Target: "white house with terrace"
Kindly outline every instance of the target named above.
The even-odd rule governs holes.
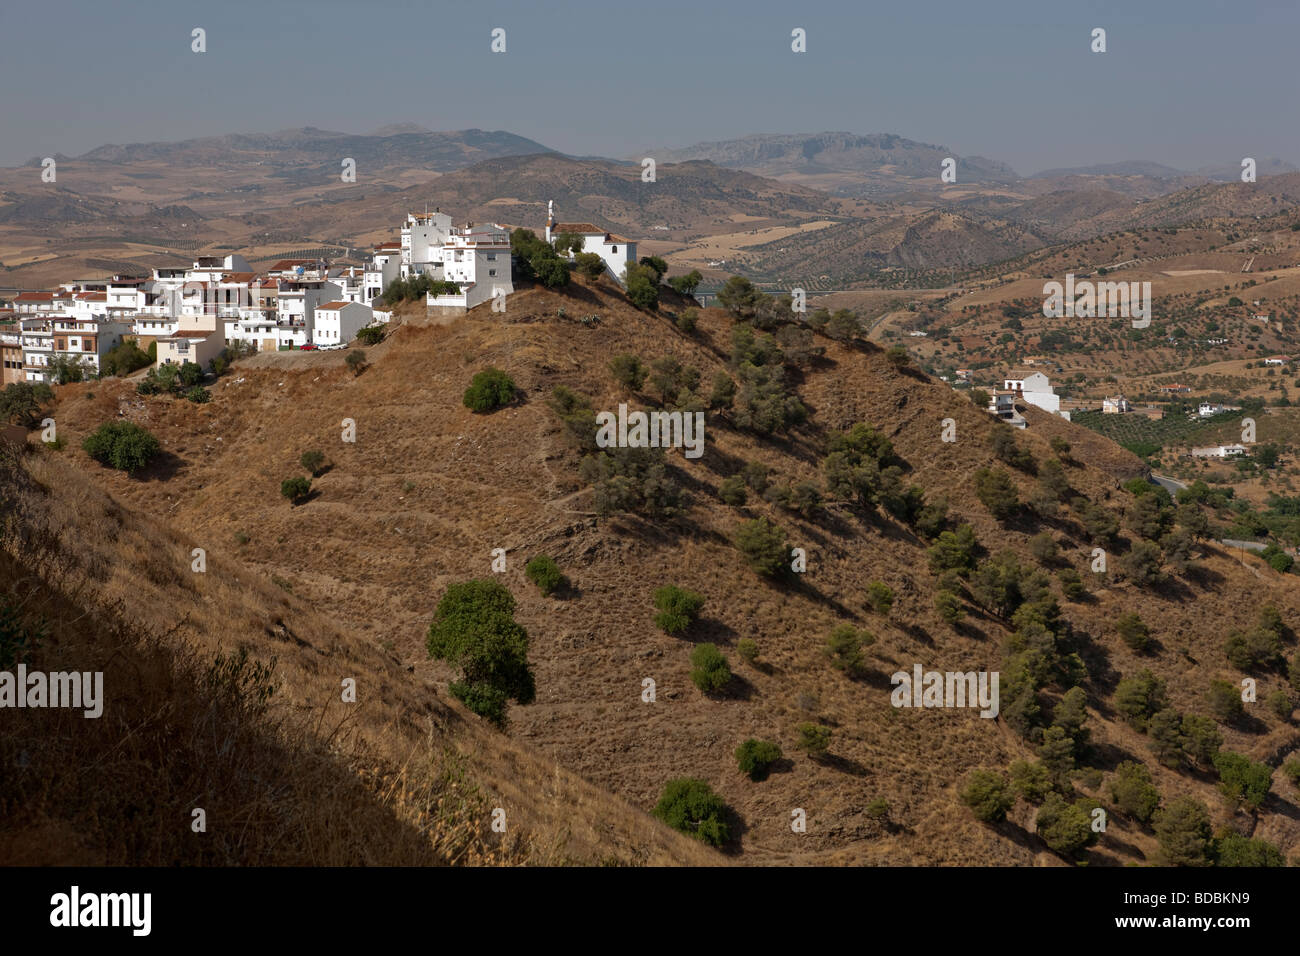
[[[408,215],[401,231],[400,276],[410,278],[422,275],[440,283],[455,283],[456,291],[444,290],[427,295],[426,304],[431,307],[469,309],[488,301],[496,296],[507,296],[513,293],[510,236],[506,227],[493,223],[468,223],[462,228],[454,227],[450,216],[436,211],[422,216]],[[378,249],[371,269],[367,270],[367,286],[372,287],[369,277],[374,269],[378,269],[380,256]]]

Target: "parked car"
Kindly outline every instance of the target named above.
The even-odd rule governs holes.
[[[309,351],[314,350],[318,350],[317,346],[313,344],[305,344],[300,347],[300,350]]]

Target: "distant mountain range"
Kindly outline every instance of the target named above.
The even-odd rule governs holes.
[[[1241,166],[1215,166],[1189,171],[1143,160],[1051,169],[1024,177],[1002,161],[978,156],[964,156],[949,147],[918,142],[891,134],[860,135],[846,132],[825,132],[809,134],[756,134],[735,139],[653,150],[651,154],[665,162],[700,160],[761,175],[794,182],[843,196],[880,198],[918,192],[933,192],[943,187],[938,175],[944,158],[956,158],[958,184],[1024,186],[1029,194],[1041,194],[1045,179],[1049,188],[1078,188],[1080,179],[1105,179],[1104,187],[1129,195],[1149,196],[1209,181],[1238,181]],[[1277,159],[1257,158],[1257,176],[1296,172],[1298,167]],[[1129,181],[1116,186],[1112,181],[1118,179]]]
[[[74,159],[94,163],[129,163],[159,161],[200,166],[260,162],[297,166],[324,164],[336,165],[347,156],[370,168],[417,167],[441,172],[459,169],[484,160],[510,156],[554,152],[549,147],[512,133],[476,129],[434,132],[410,123],[384,127],[368,135],[348,134],[309,127],[262,134],[232,134],[179,141],[100,146]],[[39,165],[39,158],[26,165]]]

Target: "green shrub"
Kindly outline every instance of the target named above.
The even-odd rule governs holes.
[[[1147,647],[1150,639],[1150,630],[1136,612],[1128,612],[1121,615],[1116,622],[1116,628],[1121,638],[1128,647],[1135,652],[1140,653]]]
[[[690,678],[697,688],[706,694],[715,692],[727,684],[732,679],[732,673],[725,658],[713,643],[703,643],[696,646],[690,657],[691,665]]]
[[[881,797],[877,797],[868,802],[864,809],[867,816],[871,820],[879,822],[888,820],[890,812],[890,806],[887,800]]]
[[[565,583],[565,577],[561,572],[557,563],[550,557],[546,555],[536,555],[529,560],[525,567],[525,573],[528,579],[537,586],[543,595],[550,595]]]
[[[379,344],[384,338],[386,334],[385,326],[379,325],[365,327],[359,330],[356,337],[357,341],[366,346],[373,346]]]
[[[722,798],[714,793],[707,782],[693,778],[680,778],[669,781],[665,786],[660,798],[652,812],[654,816],[673,828],[712,846],[721,846],[729,840],[728,809]]]
[[[1211,841],[1211,828],[1208,810],[1201,802],[1191,797],[1181,797],[1173,800],[1164,810],[1157,813],[1155,819],[1155,830],[1162,858],[1168,865],[1181,867],[1210,865]]]
[[[747,501],[747,494],[745,482],[741,475],[733,475],[723,480],[719,487],[719,498],[726,504],[736,507],[744,506]]]
[[[1271,711],[1280,719],[1284,721],[1289,721],[1294,709],[1294,704],[1288,691],[1283,688],[1279,688],[1267,697],[1267,703]]]
[[[1158,789],[1154,786],[1150,772],[1143,764],[1132,761],[1124,761],[1117,767],[1109,785],[1111,798],[1117,808],[1125,814],[1142,823],[1147,823],[1153,818],[1161,799]]]
[[[630,354],[621,354],[614,357],[610,362],[610,368],[616,382],[631,391],[635,392],[641,389],[649,373],[648,369],[637,356]]]
[[[1036,814],[1035,825],[1037,834],[1051,850],[1068,857],[1097,842],[1100,835],[1092,830],[1090,813],[1085,802],[1070,803],[1056,793],[1048,796]]]
[[[759,656],[759,649],[757,644],[752,638],[742,638],[737,642],[736,649],[739,656],[748,664],[753,665],[756,663]]]
[[[504,372],[495,368],[488,368],[475,374],[463,397],[463,405],[475,412],[489,412],[506,405],[514,400],[516,389],[515,382]]]
[[[790,551],[783,530],[764,517],[742,523],[736,530],[733,541],[751,569],[768,577],[777,577],[785,572]]]
[[[795,747],[813,758],[819,758],[825,755],[828,750],[832,734],[831,728],[811,722],[800,722],[795,729],[799,736]]]
[[[472,711],[501,726],[505,721],[507,700],[512,699],[524,706],[535,699],[535,682],[527,658],[529,639],[526,631],[514,621],[515,602],[509,591],[497,581],[487,578],[455,583],[449,586],[439,603],[428,631],[426,645],[430,657],[445,661],[461,670],[461,679],[449,685],[449,690]]]
[[[865,631],[860,631],[852,625],[846,623],[836,626],[826,640],[826,653],[831,659],[832,665],[850,676],[858,676],[865,670],[864,648],[874,643],[875,637]]]
[[[82,446],[88,455],[100,463],[131,474],[147,466],[162,450],[157,439],[143,427],[131,422],[118,421],[103,424],[83,440]]]
[[[1258,809],[1270,791],[1272,769],[1268,764],[1252,761],[1243,755],[1228,751],[1220,751],[1212,760],[1220,779],[1219,787],[1224,796],[1234,803],[1243,805],[1252,811]]]
[[[354,375],[359,375],[364,369],[366,365],[366,355],[364,351],[360,350],[350,350],[345,359],[346,366],[354,372]]]
[[[654,605],[659,612],[655,617],[655,624],[667,634],[678,635],[684,632],[695,622],[704,603],[703,596],[695,592],[670,585],[656,590],[653,596]]]
[[[625,276],[625,287],[628,298],[636,307],[649,311],[657,311],[659,300],[659,275],[655,269],[638,264],[628,263]]]
[[[1244,713],[1240,687],[1230,682],[1222,680],[1212,680],[1207,691],[1207,699],[1210,710],[1216,719],[1225,723],[1233,723],[1240,719]]]
[[[675,322],[677,328],[682,332],[686,334],[690,334],[694,332],[696,328],[698,320],[698,310],[693,308],[684,308],[677,316]]]
[[[1199,765],[1203,767],[1211,766],[1214,757],[1218,752],[1223,743],[1223,737],[1218,729],[1218,725],[1212,718],[1198,715],[1188,715],[1183,718],[1182,729],[1184,747],[1188,756]]]
[[[994,771],[978,769],[971,772],[967,777],[958,794],[962,803],[971,809],[977,819],[987,823],[996,823],[1005,820],[1007,812],[1014,804],[1014,797],[1011,793],[1007,779],[1001,774]]]
[[[1286,860],[1278,847],[1264,839],[1247,837],[1229,830],[1215,840],[1214,847],[1215,864],[1220,867],[1286,867]]]
[[[596,279],[602,276],[606,270],[605,260],[598,253],[577,252],[574,257],[575,268],[587,278]]]
[[[975,472],[975,491],[980,500],[994,517],[999,520],[1007,520],[1018,512],[1020,505],[1016,488],[1006,470],[981,468]]]
[[[196,385],[185,391],[184,396],[188,400],[194,403],[199,404],[207,403],[211,398],[209,390],[201,386]]]
[[[101,364],[101,373],[105,375],[126,376],[153,363],[147,352],[140,349],[135,341],[122,341],[107,352]]]
[[[1051,791],[1052,787],[1051,773],[1043,763],[1018,760],[1010,765],[1010,782],[1017,795],[1031,803],[1041,803]]]
[[[1086,587],[1079,573],[1074,568],[1063,568],[1057,575],[1063,596],[1068,600],[1077,601],[1086,594]]]
[[[1114,698],[1115,708],[1140,730],[1145,730],[1150,717],[1166,707],[1165,683],[1148,669],[1144,668],[1135,675],[1121,679],[1116,688]]]
[[[300,465],[314,477],[318,477],[325,461],[325,456],[323,452],[318,450],[310,450],[302,453],[300,457]]]
[[[783,756],[779,746],[773,743],[750,738],[743,742],[734,752],[740,771],[747,774],[755,781],[763,779],[772,765]]]
[[[887,616],[891,610],[894,600],[894,592],[889,586],[880,581],[873,581],[867,587],[867,601],[870,607],[877,613]]]
[[[281,484],[281,494],[293,504],[298,504],[308,496],[311,488],[311,479],[298,476],[285,479]]]
[[[950,625],[955,624],[965,616],[965,607],[959,596],[951,590],[941,589],[936,593],[935,606],[942,619]]]

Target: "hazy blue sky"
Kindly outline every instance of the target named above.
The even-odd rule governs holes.
[[[394,122],[415,122],[433,129],[507,129],[568,153],[643,156],[647,148],[766,132],[888,132],[1006,161],[1023,174],[1050,167],[1143,158],[1183,168],[1275,157],[1300,163],[1300,85],[1295,66],[1300,37],[1300,2],[1202,0],[1101,2],[904,0],[900,2],[650,0],[494,2],[490,0],[311,0],[141,0],[135,3],[42,1],[0,8],[1,165],[59,153],[75,155],[100,145],[312,126],[361,134]],[[1093,27],[1108,29],[1108,53],[1088,52]],[[205,27],[209,52],[191,53],[190,30]],[[808,53],[791,53],[790,30],[807,29]],[[490,53],[490,30],[507,29],[507,53]]]

